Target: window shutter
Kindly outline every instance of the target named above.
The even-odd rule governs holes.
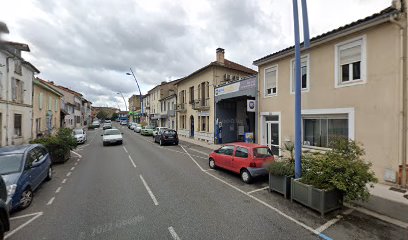
[[[340,47],[340,65],[349,64],[355,62],[361,61],[361,44],[353,47],[342,49]]]
[[[52,109],[52,100],[51,96],[49,96],[48,101],[48,110],[51,111]]]
[[[265,74],[266,88],[266,89],[275,88],[276,86],[276,70],[274,69],[270,69],[272,70],[267,70]]]
[[[58,97],[55,101],[55,112],[57,112],[59,107],[58,101]]]
[[[13,76],[11,80],[12,84],[12,99],[13,101],[16,100],[16,80]]]
[[[20,96],[21,100],[20,98],[21,103],[24,103],[24,82],[22,81],[20,81],[20,94],[19,92]]]

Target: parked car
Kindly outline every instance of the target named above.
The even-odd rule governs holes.
[[[209,167],[213,169],[219,167],[240,174],[243,182],[249,183],[256,177],[269,174],[266,169],[266,165],[274,160],[273,154],[270,149],[266,146],[256,144],[246,143],[232,143],[224,146],[216,150],[209,155]]]
[[[52,171],[50,154],[48,152],[45,147],[39,144],[30,144],[28,145],[23,145],[6,147],[0,148],[0,173],[6,183],[8,196],[11,200],[11,210],[23,209],[28,207],[32,203],[33,197],[33,193],[40,185],[45,180],[50,180],[52,177]]]
[[[121,120],[120,122],[120,126],[121,125],[125,126],[129,123],[125,120]]]
[[[82,129],[74,129],[73,132],[74,136],[76,139],[78,144],[83,143],[85,143],[87,140],[87,136],[86,132]]]
[[[134,129],[137,125],[137,123],[133,123],[135,122],[131,123],[130,128],[131,130],[135,130]]]
[[[111,123],[113,121],[109,120],[105,120],[105,123]]]
[[[7,195],[7,188],[5,183],[2,177],[0,175],[0,238],[1,240],[4,238],[4,234],[5,232],[10,230],[9,213],[10,208],[9,204],[9,200],[10,200]]]
[[[162,128],[154,137],[154,141],[159,143],[162,146],[166,144],[171,144],[178,145],[178,143],[179,141],[177,132],[175,130],[167,129],[168,128],[164,129]]]
[[[134,130],[136,133],[140,133],[142,128],[142,125],[140,124],[136,124],[135,128],[134,126]]]
[[[95,128],[99,128],[100,126],[100,122],[96,120],[97,121],[93,121],[91,125],[91,126]]]
[[[103,130],[110,129],[112,128],[112,124],[110,123],[104,123],[103,128]]]
[[[123,143],[123,139],[122,134],[118,129],[112,128],[114,129],[106,129],[102,135],[103,146],[105,146],[111,144],[121,144]]]
[[[153,126],[149,126],[149,125],[141,129],[141,135],[149,136],[150,134],[152,137],[154,128]]]
[[[163,130],[168,129],[167,127],[156,127],[155,129],[154,127],[153,134],[153,139],[154,139],[156,135],[160,133],[162,129]]]

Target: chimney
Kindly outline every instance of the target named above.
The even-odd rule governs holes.
[[[224,58],[225,50],[222,48],[217,48],[216,51],[216,61],[219,63],[224,64]]]

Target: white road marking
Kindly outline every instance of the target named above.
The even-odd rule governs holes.
[[[47,205],[51,205],[55,199],[55,197],[53,197],[48,201]]]
[[[180,146],[190,158],[200,169],[201,171],[205,171],[197,162],[190,154],[190,153],[187,152],[185,148],[181,145]]]
[[[75,168],[76,167],[73,167],[69,170],[73,171]]]
[[[77,161],[78,162],[82,159],[78,158]]]
[[[123,146],[124,151],[127,153],[128,153],[127,149]]]
[[[37,212],[35,213],[27,214],[14,217],[11,217],[10,220],[13,220],[27,217],[32,216],[38,215],[39,214],[43,214],[43,212]]]
[[[180,240],[179,236],[178,236],[173,227],[169,227],[168,229],[171,235],[174,240]]]
[[[207,169],[202,172],[214,171],[213,170],[215,169]]]
[[[146,189],[153,201],[156,206],[160,205],[159,204],[156,198],[151,190],[142,176],[143,175],[140,175],[140,179],[141,179]]]
[[[65,175],[68,177],[73,173],[71,172],[69,172]]]
[[[71,150],[72,153],[76,155],[80,158],[82,158],[82,155],[79,154],[74,151]]]
[[[36,216],[35,216],[26,222],[22,224],[13,230],[9,232],[5,235],[4,239],[6,239],[10,237],[15,233],[21,229],[26,226],[39,217],[43,215],[43,212],[36,213]]]
[[[135,169],[136,167],[136,165],[130,155],[129,154],[129,158],[131,162],[134,167]]]
[[[61,183],[63,184],[66,183],[67,179],[63,179]]]
[[[77,161],[74,165],[76,165],[74,166],[78,165],[78,163]]]
[[[267,186],[265,187],[251,191],[247,192],[247,194],[251,194],[256,192],[264,190],[269,188],[269,186]]]
[[[55,192],[55,193],[59,193],[62,187],[58,187]]]
[[[324,231],[328,228],[333,225],[339,221],[343,218],[341,215],[337,215],[336,218],[334,218],[328,221],[322,225],[315,229],[315,231],[319,232],[320,233]]]

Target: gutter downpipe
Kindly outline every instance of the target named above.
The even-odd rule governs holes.
[[[15,57],[7,57],[6,60],[6,70],[7,74],[6,83],[6,132],[6,146],[9,146],[9,132],[8,134],[9,128],[8,130],[9,122],[9,79],[9,74],[10,76],[9,71],[10,73],[9,60]]]
[[[402,32],[402,92],[402,129],[401,150],[402,170],[401,187],[406,188],[407,186],[407,178],[406,174],[407,168],[407,144],[408,124],[407,120],[408,106],[408,99],[407,97],[408,93],[407,89],[408,85],[407,82],[408,78],[407,73],[407,63],[408,65],[407,56],[407,50],[408,52],[407,43],[407,36],[408,32],[407,27],[407,10],[406,6],[405,1],[402,1],[403,5],[402,7],[403,13],[398,15],[394,15],[390,16],[390,21],[400,27],[400,32]],[[402,14],[404,22],[402,24],[395,19],[398,19]]]

